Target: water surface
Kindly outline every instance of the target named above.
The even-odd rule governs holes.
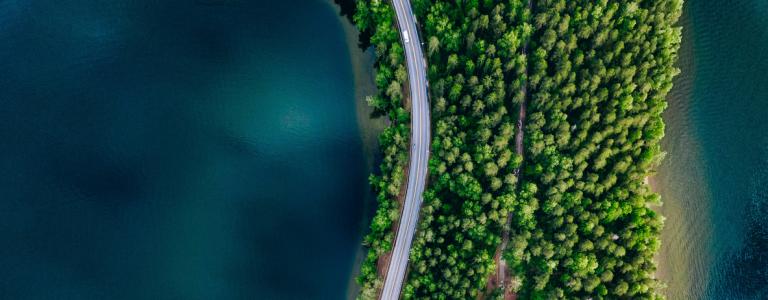
[[[139,1],[12,1],[0,2],[0,183],[0,299],[343,299],[360,239],[362,207],[367,175],[355,107],[352,67],[339,17],[329,3],[319,0],[254,1]]]
[[[743,0],[729,1],[698,0],[687,1],[681,24],[685,28],[679,65],[682,71],[669,98],[670,106],[664,116],[667,126],[663,146],[668,154],[654,180],[665,202],[662,211],[666,218],[662,240],[660,276],[669,283],[668,299],[768,299],[768,189],[768,2],[761,0]]]

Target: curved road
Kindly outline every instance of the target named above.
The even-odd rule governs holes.
[[[409,175],[404,206],[402,211],[393,251],[381,295],[382,300],[395,300],[399,298],[401,290],[406,274],[410,250],[417,224],[428,170],[428,165],[430,138],[430,125],[429,106],[427,92],[426,65],[415,21],[409,0],[391,0],[395,11],[406,58],[411,100],[411,142]]]

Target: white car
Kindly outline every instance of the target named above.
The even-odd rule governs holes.
[[[402,32],[403,39],[405,43],[409,43],[409,35],[407,30]]]

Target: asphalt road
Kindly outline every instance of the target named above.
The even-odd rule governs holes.
[[[381,296],[382,300],[399,299],[408,264],[410,250],[417,225],[428,169],[428,165],[430,138],[430,117],[427,90],[426,65],[415,21],[409,0],[391,0],[396,16],[404,48],[410,89],[411,109],[411,135],[410,164],[405,201],[394,245],[393,251]]]

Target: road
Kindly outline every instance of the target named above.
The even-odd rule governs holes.
[[[382,300],[395,300],[399,298],[408,266],[409,254],[419,217],[428,170],[428,164],[430,140],[430,110],[427,91],[426,65],[415,21],[409,0],[391,0],[394,9],[404,48],[410,90],[411,116],[411,142],[409,172],[404,207],[403,207],[390,262],[381,296]]]

